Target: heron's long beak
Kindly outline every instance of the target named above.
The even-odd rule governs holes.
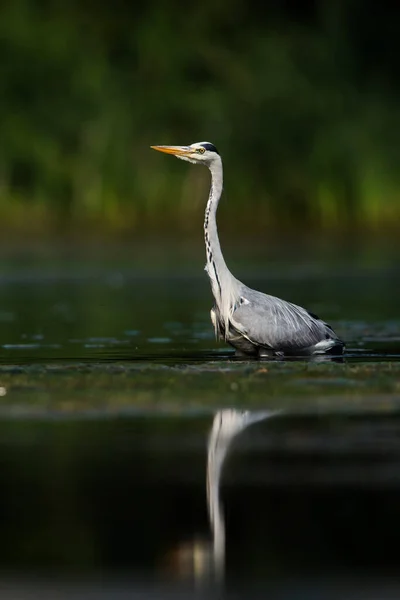
[[[151,148],[164,153],[171,154],[178,156],[185,156],[191,154],[192,150],[189,147],[185,146],[167,146],[164,145],[160,146],[151,146]]]

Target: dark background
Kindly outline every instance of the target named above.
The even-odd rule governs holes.
[[[205,171],[152,153],[150,144],[185,144],[206,139],[216,144],[225,160],[227,206],[223,218],[224,227],[231,232],[263,231],[358,232],[361,239],[367,234],[395,231],[399,218],[399,46],[398,26],[400,10],[387,1],[321,0],[317,2],[224,0],[186,3],[170,0],[94,2],[47,0],[3,0],[0,10],[0,224],[9,235],[23,231],[31,237],[76,232],[86,235],[169,233],[171,228],[187,236],[199,227],[208,181]]]

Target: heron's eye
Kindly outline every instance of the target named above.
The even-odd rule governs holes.
[[[205,150],[205,148],[203,147],[201,147],[197,149],[197,152],[201,154],[204,154]]]

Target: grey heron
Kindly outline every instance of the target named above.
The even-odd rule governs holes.
[[[215,304],[211,311],[211,318],[217,338],[223,339],[236,349],[237,354],[259,357],[271,357],[325,355],[339,355],[344,353],[344,344],[329,325],[314,314],[297,305],[249,288],[231,274],[226,264],[220,247],[216,219],[216,214],[223,187],[223,167],[221,158],[215,146],[208,142],[200,142],[185,146],[150,146],[155,150],[174,155],[178,158],[193,163],[207,166],[211,174],[211,187],[205,212],[204,231],[207,263],[205,268],[209,277]]]

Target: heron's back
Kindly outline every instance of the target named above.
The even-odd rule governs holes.
[[[259,352],[263,348],[274,353],[291,354],[302,354],[325,353],[334,348],[343,351],[344,345],[330,326],[313,314],[301,307],[273,296],[267,295],[243,285],[237,304],[234,309],[230,321],[230,330],[226,336],[227,341],[236,347],[247,353]],[[239,347],[244,344],[244,349]]]

